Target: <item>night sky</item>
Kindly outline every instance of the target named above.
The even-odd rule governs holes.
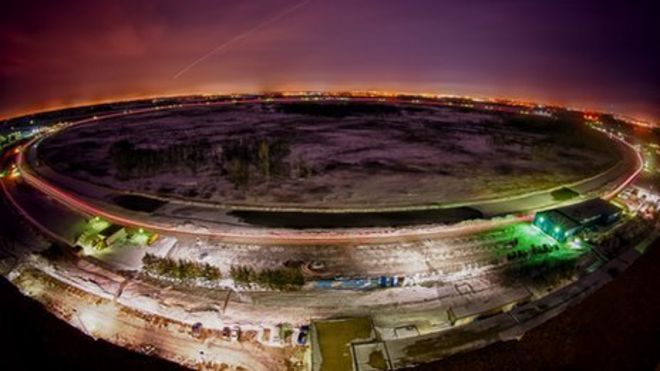
[[[526,1],[354,0],[184,1],[180,0],[44,1],[4,1],[0,11],[0,117],[43,108],[118,98],[202,92],[255,92],[271,90],[391,90],[522,98],[619,112],[656,121],[660,120],[660,39],[657,34],[660,17],[654,1]]]

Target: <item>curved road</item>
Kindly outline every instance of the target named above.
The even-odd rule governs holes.
[[[418,239],[474,233],[522,221],[531,221],[535,210],[558,205],[550,194],[553,190],[566,186],[585,194],[593,194],[597,189],[600,196],[607,198],[612,198],[635,179],[643,169],[643,161],[639,152],[626,142],[616,137],[611,137],[618,141],[624,150],[629,149],[635,154],[636,167],[632,173],[627,173],[626,169],[620,169],[621,163],[599,175],[567,185],[519,196],[480,202],[475,208],[482,210],[485,215],[499,215],[520,212],[516,217],[475,221],[447,226],[436,226],[396,229],[371,228],[347,230],[335,230],[295,231],[283,229],[275,229],[267,230],[244,227],[213,226],[209,228],[191,229],[176,225],[168,221],[156,221],[135,213],[112,211],[49,182],[35,172],[30,166],[31,156],[26,160],[25,151],[33,155],[42,137],[32,139],[17,156],[17,165],[25,181],[30,185],[68,207],[83,214],[100,216],[118,224],[139,228],[144,228],[158,233],[201,236],[233,242],[277,244],[334,244],[349,243],[386,242],[404,239]],[[163,108],[157,107],[95,117],[75,122],[69,126],[81,125],[117,117],[157,111]],[[237,104],[234,102],[216,102],[211,104],[201,103],[174,106],[173,108]],[[240,101],[243,103],[253,103],[264,102],[260,99]],[[299,99],[277,99],[276,102],[291,102]],[[617,187],[608,187],[614,183]]]

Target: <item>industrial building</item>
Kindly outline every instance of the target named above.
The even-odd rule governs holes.
[[[93,248],[99,250],[101,250],[113,244],[118,241],[126,239],[127,235],[126,229],[122,226],[114,224],[97,217],[90,220],[82,233],[78,238],[76,242],[77,245],[84,248]]]
[[[576,235],[584,229],[600,225],[602,226],[610,224],[619,219],[622,213],[622,209],[611,203],[600,198],[596,198],[580,203],[572,205],[539,212],[536,215],[533,223],[534,225],[559,242],[563,242]]]

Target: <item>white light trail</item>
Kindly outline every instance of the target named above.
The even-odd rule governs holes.
[[[305,0],[266,20],[260,23],[254,27],[235,36],[208,52],[185,67],[173,76],[173,79],[177,79],[198,64],[202,62],[214,54],[222,51],[236,42],[246,38],[252,34],[276,22],[312,1],[310,0]]]

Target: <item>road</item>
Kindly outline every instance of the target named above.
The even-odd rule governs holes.
[[[158,355],[186,365],[195,365],[201,362],[225,362],[251,369],[283,368],[282,353],[271,354],[255,343],[231,343],[215,337],[203,343],[188,333],[190,323],[202,318],[212,324],[217,324],[219,319],[255,324],[307,321],[312,317],[324,317],[370,313],[375,316],[396,313],[398,321],[411,321],[399,313],[420,314],[431,318],[439,308],[444,312],[449,305],[457,305],[462,301],[469,303],[484,302],[480,310],[485,310],[493,296],[505,296],[508,292],[482,276],[465,278],[464,286],[457,281],[442,287],[411,287],[377,290],[366,294],[358,291],[342,292],[270,292],[245,294],[243,298],[227,299],[221,316],[217,311],[217,298],[153,286],[132,279],[117,292],[118,282],[108,279],[110,290],[106,291],[99,272],[59,265],[50,272],[27,270],[28,274],[14,282],[26,293],[45,303],[60,317],[87,333],[134,349],[140,345],[149,344],[156,347]],[[191,239],[201,235],[217,241],[256,244],[294,244],[333,245],[381,244],[423,239],[438,239],[480,232],[531,219],[531,213],[513,217],[445,226],[391,230],[326,231],[316,232],[243,230],[239,232],[225,229],[202,231],[189,231],[164,223],[154,223],[131,214],[118,214],[100,205],[59,188],[35,174],[27,163],[24,150],[16,159],[23,178],[2,180],[3,194],[16,209],[45,234],[70,245],[76,234],[75,230],[66,230],[66,225],[75,224],[90,215],[98,215],[118,223]],[[460,249],[440,245],[422,249],[423,261],[431,267],[449,259],[441,254],[449,251],[460,254]],[[389,255],[392,249],[340,251],[356,261],[366,260],[372,251],[398,265]],[[607,188],[606,198],[625,186],[639,174],[640,169],[620,180],[614,189]],[[498,328],[515,325],[511,317],[505,317],[506,321],[499,324]],[[396,340],[403,350],[416,341]],[[144,318],[158,317],[167,325],[157,325]],[[473,292],[462,295],[458,286],[471,287]],[[478,322],[475,328],[480,328],[486,322]],[[389,323],[393,328],[404,323]],[[371,269],[379,262],[373,259]],[[473,260],[471,256],[466,256],[465,261]],[[436,334],[427,338],[443,337]]]
[[[627,143],[615,137],[625,155],[624,161],[600,174],[578,182],[514,197],[507,197],[495,200],[481,201],[476,204],[447,205],[448,207],[463,206],[471,206],[480,210],[486,215],[519,214],[514,217],[506,219],[494,219],[461,223],[448,226],[432,226],[391,229],[375,228],[370,229],[295,231],[284,229],[264,229],[232,226],[227,224],[204,223],[202,228],[193,227],[184,224],[185,220],[179,219],[175,215],[157,216],[128,211],[98,200],[106,198],[107,194],[97,195],[93,200],[63,188],[49,181],[35,171],[34,166],[38,144],[42,138],[36,138],[29,142],[17,157],[17,164],[25,181],[35,188],[81,214],[101,216],[117,224],[147,229],[158,233],[186,236],[202,236],[229,242],[267,244],[314,244],[380,243],[404,240],[415,240],[475,233],[507,225],[512,223],[531,220],[536,210],[558,205],[550,194],[553,190],[563,187],[569,187],[585,195],[611,198],[633,181],[643,169],[643,162],[639,153]],[[88,124],[111,118],[154,111],[157,109],[144,109],[126,113],[120,113],[74,122],[73,126]],[[230,102],[217,102],[212,105],[222,105],[235,104]],[[185,107],[201,106],[204,104],[192,104]],[[277,100],[285,102],[296,101],[291,99]],[[244,103],[260,102],[258,100],[249,100]],[[182,201],[170,200],[173,204]],[[217,213],[217,207],[212,207],[213,211]],[[191,205],[187,201],[181,205]]]
[[[283,365],[274,355],[278,353],[265,351],[255,344],[248,342],[234,342],[223,340],[216,336],[200,339],[193,336],[189,325],[166,320],[158,321],[157,317],[143,313],[106,299],[97,297],[90,293],[73,289],[38,271],[27,270],[13,282],[29,296],[47,305],[52,312],[62,319],[94,338],[102,338],[118,345],[137,350],[144,345],[154,346],[156,355],[192,367],[206,362],[217,365],[224,364],[243,367],[252,370],[284,369]]]

